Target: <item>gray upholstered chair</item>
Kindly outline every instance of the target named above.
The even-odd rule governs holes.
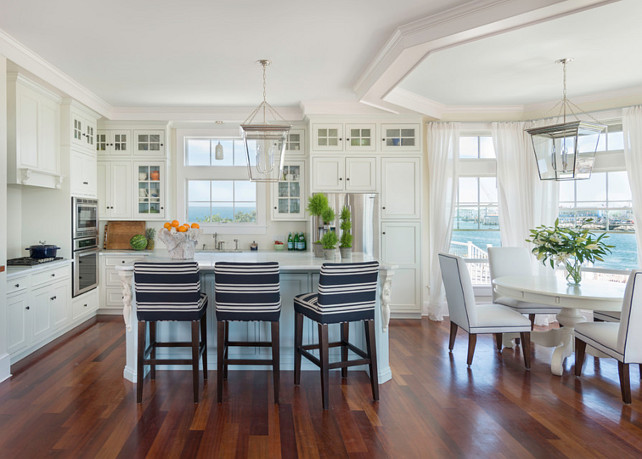
[[[587,344],[617,360],[622,398],[623,402],[627,404],[631,403],[631,394],[629,376],[629,364],[642,364],[642,314],[642,270],[635,270],[630,274],[625,291],[620,322],[583,322],[575,325],[575,345],[576,359],[575,372],[576,376],[581,376],[582,368]]]
[[[527,248],[519,247],[489,247],[488,252],[489,264],[491,281],[497,278],[505,276],[532,276],[530,254]],[[535,314],[558,314],[561,309],[547,305],[520,301],[512,298],[502,297],[498,296],[493,288],[492,297],[494,303],[507,306],[523,314],[528,314],[531,322],[531,329],[534,324]]]
[[[501,351],[502,333],[520,333],[525,364],[526,369],[530,368],[530,336],[531,322],[521,314],[506,306],[499,304],[488,304],[476,305],[473,288],[465,261],[460,257],[451,254],[439,253],[439,260],[442,277],[445,288],[451,325],[450,333],[449,350],[453,349],[458,327],[463,328],[469,335],[469,341],[467,363],[471,366],[476,343],[476,335],[482,333],[495,333],[497,348]]]
[[[621,318],[621,312],[617,311],[594,311],[593,314],[594,321],[605,322],[619,322]]]

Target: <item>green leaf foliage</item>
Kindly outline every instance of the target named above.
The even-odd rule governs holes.
[[[328,199],[326,195],[322,193],[318,193],[309,197],[307,209],[309,213],[313,216],[321,216],[324,210],[328,208]]]
[[[327,208],[322,211],[321,215],[322,221],[323,219],[324,224],[328,224],[334,221],[335,217],[335,213],[333,209],[330,207],[325,207]]]
[[[341,222],[340,224],[340,228],[342,232],[340,240],[340,248],[352,248],[352,243],[353,237],[350,231],[352,227],[351,220],[351,213],[348,207],[344,206],[341,211],[340,218]]]
[[[320,240],[322,244],[324,249],[334,249],[336,246],[339,240],[337,235],[336,232],[332,231],[328,231],[322,236],[321,240]]]

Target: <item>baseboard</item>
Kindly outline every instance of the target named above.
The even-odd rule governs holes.
[[[123,313],[123,309],[107,308],[100,308],[96,311],[98,315],[121,315],[121,317]]]
[[[5,354],[0,357],[0,382],[4,381],[8,379],[13,375],[11,375],[10,366],[10,358],[9,354]]]

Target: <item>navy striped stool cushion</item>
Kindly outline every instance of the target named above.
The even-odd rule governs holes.
[[[250,263],[217,262],[214,268],[215,278],[216,311],[217,321],[279,321],[281,306],[280,291],[279,268],[278,262]]]
[[[203,315],[207,305],[207,296],[200,292],[200,278],[198,264],[194,262],[135,262],[134,267],[134,277],[136,298],[137,316],[139,320],[149,321],[164,320],[198,320]]]
[[[309,293],[298,295],[294,298],[294,304],[295,310],[320,323],[334,323],[361,320],[373,319],[378,277],[379,263],[375,261],[360,263],[327,263],[322,265],[319,282],[318,293]]]

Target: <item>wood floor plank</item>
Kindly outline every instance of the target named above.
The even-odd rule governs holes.
[[[642,457],[642,390],[637,367],[631,371],[632,405],[626,406],[621,403],[617,365],[613,360],[588,358],[582,377],[574,377],[574,356],[567,358],[562,378],[550,374],[551,349],[533,346],[531,371],[525,370],[520,348],[496,350],[493,335],[479,335],[473,365],[466,366],[466,333],[460,330],[452,354],[447,349],[450,323],[425,320],[392,320],[390,328],[390,357],[393,379],[381,385],[379,402],[373,401],[367,372],[350,371],[347,378],[341,378],[339,370],[330,372],[330,410],[322,410],[319,371],[303,371],[300,386],[293,386],[293,371],[281,371],[280,404],[274,405],[271,371],[231,371],[224,387],[224,403],[216,403],[216,374],[210,370],[210,383],[201,383],[200,404],[192,403],[191,371],[158,371],[156,381],[145,380],[143,404],[135,403],[135,385],[122,378],[125,355],[124,328],[120,320],[99,321],[56,341],[54,345],[17,366],[15,376],[0,384],[0,457],[39,457],[51,455],[65,458],[200,457],[366,458],[537,457]]]

